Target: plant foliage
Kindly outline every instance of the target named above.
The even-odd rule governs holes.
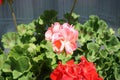
[[[77,64],[79,61],[80,56],[84,55],[87,59],[95,64],[97,68],[97,71],[104,80],[120,80],[120,29],[118,29],[118,35],[115,35],[115,31],[111,28],[108,27],[107,23],[103,20],[101,20],[98,16],[92,15],[89,18],[84,24],[82,24],[78,21],[79,17],[80,16],[72,12],[72,16],[68,13],[64,15],[64,19],[58,19],[57,16],[57,12],[52,10],[50,11],[46,11],[37,19],[28,24],[22,24],[18,25],[18,32],[10,32],[2,36],[2,41],[4,48],[8,48],[10,49],[7,55],[4,51],[0,50],[0,80],[49,80],[49,76],[51,72],[54,68],[56,68],[58,61],[62,61],[62,63],[66,63],[69,59],[74,59]],[[79,33],[79,37],[77,42],[78,46],[78,48],[74,51],[73,55],[69,55],[66,59],[66,55],[59,54],[55,54],[55,52],[53,51],[51,42],[45,40],[45,33],[48,27],[49,27],[55,22],[61,22],[59,23],[69,22],[69,24],[74,24],[76,31],[77,29]]]

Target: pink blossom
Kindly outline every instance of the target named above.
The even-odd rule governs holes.
[[[60,23],[56,22],[53,24],[52,25],[52,26],[48,28],[48,29],[45,34],[45,38],[46,40],[50,40],[51,42],[52,36],[52,35],[60,30],[60,25],[61,27]]]
[[[52,42],[53,46],[53,50],[58,53],[60,53],[65,50],[68,55],[69,53],[72,54],[72,53],[77,47],[76,40],[77,42],[78,36],[78,31],[74,30],[74,27],[73,26],[68,24],[69,23],[63,23],[65,24],[61,25],[57,22],[55,23],[49,28],[48,29],[46,33],[45,32],[45,36],[46,40],[50,40]]]

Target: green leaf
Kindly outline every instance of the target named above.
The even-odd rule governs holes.
[[[78,15],[74,13],[70,14],[72,13],[66,13],[65,15],[64,13],[64,18],[68,21],[65,21],[71,24],[76,24],[78,21],[78,19],[80,15]]]
[[[29,46],[27,50],[28,50],[28,52],[35,54],[36,50],[36,48],[37,48],[35,44],[30,43],[29,45],[28,43]]]
[[[7,59],[7,55],[5,54],[0,54],[0,71],[2,69],[4,64]]]
[[[24,56],[18,59],[19,68],[20,72],[25,72],[29,71],[29,70],[31,66],[30,65],[30,61],[28,57]]]
[[[120,27],[118,30],[118,34],[120,35]]]
[[[18,33],[20,37],[21,42],[24,43],[31,43],[36,41],[36,37],[35,39],[34,34],[36,30],[36,28],[35,30],[36,26],[34,22],[30,22],[32,23],[27,24],[29,25],[23,24],[18,25]]]
[[[31,67],[30,61],[28,57],[24,56],[19,57],[21,58],[15,59],[12,57],[8,58],[10,59],[10,65],[12,70],[13,78],[16,79],[26,72],[30,72],[29,71]]]
[[[52,52],[47,52],[45,53],[47,58],[52,58],[56,56],[56,54]]]
[[[28,78],[24,76],[22,76],[22,77],[17,80],[28,80]]]
[[[42,25],[45,23],[43,21],[40,17],[39,22],[39,24]]]
[[[12,57],[10,57],[11,64],[12,68],[11,66],[12,70],[16,70],[16,71],[24,73],[25,72],[29,71],[29,70],[31,67],[29,58],[25,56],[21,56],[20,58],[16,59],[15,59]]]
[[[81,29],[82,24],[78,23],[76,23],[74,28],[80,32],[80,27]]]
[[[41,48],[44,48],[51,52],[53,52],[52,43],[49,41],[43,40],[40,45]]]
[[[15,47],[10,50],[12,51],[10,51],[8,56],[11,57],[13,57],[17,59],[21,57],[22,56],[26,55],[26,51],[28,47],[23,46],[25,45],[19,46],[18,45],[16,46]]]
[[[116,54],[120,61],[120,49]]]
[[[27,24],[29,25],[23,24],[18,25],[18,34],[21,36],[27,36],[25,35],[29,36],[33,35],[35,32],[35,26],[34,22],[30,22],[32,23]]]
[[[2,40],[4,48],[10,48],[14,47],[17,43],[20,43],[18,34],[14,32],[8,32],[8,33],[3,35],[2,38]]]
[[[114,75],[116,80],[120,80],[120,67],[116,66],[113,68],[115,68]]]
[[[112,36],[109,38],[111,39],[106,42],[106,48],[109,50],[107,51],[114,52],[115,52],[119,50],[120,48],[120,43],[117,37],[116,36]]]
[[[12,72],[10,61],[6,61],[3,66],[2,70],[4,71],[2,72]]]
[[[87,46],[87,48],[91,51],[98,52],[100,47],[98,44],[94,43],[90,42],[92,43],[88,43]]]
[[[54,10],[48,10],[44,11],[44,14],[40,16],[39,20],[40,19],[42,19],[44,24],[48,24],[48,26],[49,26],[57,20],[57,12]],[[40,21],[40,23],[41,23],[41,22]]]
[[[34,77],[32,72],[28,72],[28,73],[23,75],[18,78],[18,80],[36,80],[35,77]]]
[[[111,35],[115,34],[115,31],[111,28],[110,27],[109,31]]]
[[[19,24],[21,25],[18,25],[17,30],[18,28],[18,34],[21,36],[25,35],[27,31],[27,25],[23,24]]]
[[[94,62],[100,58],[98,57],[97,56],[98,53],[93,52],[95,51],[89,51],[91,52],[87,53],[87,59],[92,62]]]
[[[108,27],[107,23],[106,22],[102,20],[98,20],[99,29],[98,29],[97,33],[102,34],[104,31],[105,33]]]
[[[0,48],[0,55],[5,53],[3,51],[3,50]]]
[[[59,54],[57,55],[58,59],[58,60],[62,61],[63,65],[64,64],[72,58],[72,56],[71,55],[67,55],[67,56],[64,54]]]
[[[72,17],[75,19],[77,19],[81,16],[76,14],[77,13],[72,13]]]
[[[93,28],[93,29],[96,33],[99,28],[98,22],[99,18],[98,16],[92,15],[88,17],[90,18],[88,19],[90,20],[86,21],[87,22],[83,25]]]
[[[28,80],[36,80],[36,75],[35,77],[34,73],[29,71],[26,76]]]
[[[16,79],[22,75],[22,73],[16,70],[13,70],[12,75],[13,73],[13,79]]]
[[[0,76],[0,80],[4,80],[4,77],[2,76]]]
[[[39,55],[38,56],[33,58],[34,61],[37,62],[40,60],[44,60],[44,58],[45,54],[43,53]]]
[[[100,55],[104,58],[106,58],[108,55],[108,51],[106,50],[100,50]]]
[[[45,53],[48,60],[49,58],[51,61],[51,63],[50,63],[52,68],[55,67],[51,65],[53,65],[57,63],[56,54],[53,52],[47,52]]]

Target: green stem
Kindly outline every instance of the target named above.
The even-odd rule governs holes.
[[[40,77],[38,76],[40,76],[42,71],[41,71],[43,66],[45,62],[43,61],[40,66],[38,71],[39,71],[38,75],[37,75],[36,79]]]
[[[43,80],[45,80],[51,76],[48,75],[46,76],[45,76]]]
[[[72,15],[74,9],[77,2],[77,0],[74,0],[74,2],[70,12],[70,15]]]
[[[16,17],[12,6],[12,2],[8,1],[9,6],[12,14],[14,25],[17,32],[18,30],[17,31],[17,26]]]
[[[82,50],[82,49],[78,47],[77,49],[82,52],[84,52],[84,50]]]

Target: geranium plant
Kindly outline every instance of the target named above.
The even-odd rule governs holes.
[[[118,33],[113,30],[113,29],[108,27],[107,23],[103,20],[102,20],[97,16],[91,15],[88,20],[84,23],[82,24],[78,21],[79,17],[80,16],[72,12],[68,13],[65,14],[63,19],[61,19],[57,18],[57,12],[53,10],[47,10],[37,19],[28,24],[22,24],[18,25],[17,30],[19,31],[15,32],[9,32],[3,35],[2,37],[2,41],[4,48],[8,50],[7,52],[0,50],[0,80],[119,80],[120,78],[120,29],[118,29]]]

